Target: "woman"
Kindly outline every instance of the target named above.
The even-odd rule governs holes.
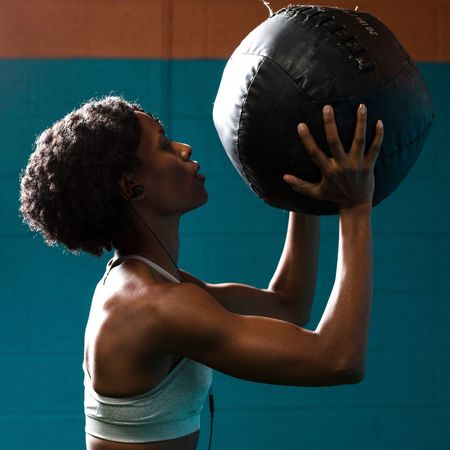
[[[94,293],[85,335],[84,371],[85,383],[86,443],[88,450],[195,450],[199,435],[199,415],[211,383],[211,368],[242,379],[283,385],[318,386],[358,383],[363,377],[372,292],[371,207],[374,184],[373,170],[383,138],[382,123],[378,123],[374,141],[365,154],[366,110],[362,104],[358,109],[354,143],[347,154],[342,147],[331,107],[324,107],[325,132],[334,158],[328,158],[317,146],[306,125],[300,123],[298,131],[312,159],[322,171],[322,181],[314,185],[287,174],[284,178],[294,190],[318,199],[336,202],[340,208],[340,236],[336,281],[322,319],[314,332],[301,327],[308,321],[315,280],[315,260],[308,271],[309,262],[301,261],[299,242],[306,242],[310,234],[313,247],[318,231],[317,218],[291,213],[286,242],[280,263],[268,289],[259,289],[238,284],[209,285],[177,268],[180,216],[206,203],[205,178],[199,174],[199,164],[191,159],[190,145],[168,141],[161,123],[136,104],[130,104],[118,96],[88,101],[41,134],[21,180],[21,212],[32,230],[40,230],[48,244],[61,243],[74,252],[83,250],[99,257],[105,249],[116,251]]]

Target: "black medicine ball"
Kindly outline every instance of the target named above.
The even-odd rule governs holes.
[[[284,174],[291,173],[306,181],[320,182],[322,176],[320,170],[311,160],[298,135],[297,124],[303,121],[308,125],[318,145],[331,158],[323,128],[322,109],[327,103],[333,106],[341,140],[347,152],[350,148],[355,130],[357,106],[364,102],[368,108],[367,131],[367,150],[374,136],[376,120],[381,119],[385,127],[384,142],[374,169],[375,183],[373,206],[378,204],[395,190],[406,176],[417,159],[428,135],[433,118],[431,98],[416,65],[395,37],[386,26],[370,14],[337,8],[298,5],[282,9],[263,22],[244,39],[227,62],[214,105],[213,119],[221,141],[235,168],[255,193],[267,203],[278,208],[318,215],[339,214],[338,206],[334,203],[318,201],[294,191],[282,178]]]

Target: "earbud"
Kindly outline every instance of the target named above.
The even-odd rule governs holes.
[[[141,185],[137,185],[132,188],[132,194],[129,200],[133,199],[139,196],[144,193],[144,187]]]

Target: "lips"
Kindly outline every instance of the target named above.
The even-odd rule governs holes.
[[[203,181],[205,180],[205,176],[199,173],[201,167],[199,163],[197,161],[193,161],[196,167],[194,175],[196,179],[201,180],[199,181]]]
[[[204,182],[206,178],[205,177],[205,176],[199,173],[200,167],[201,166],[197,163],[196,162],[197,168],[195,174],[195,178],[200,181]]]

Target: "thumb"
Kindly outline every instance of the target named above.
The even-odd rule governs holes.
[[[309,196],[313,198],[317,198],[316,190],[318,186],[313,183],[307,182],[295,176],[287,174],[283,176],[284,181],[288,183],[293,190],[299,193]]]

